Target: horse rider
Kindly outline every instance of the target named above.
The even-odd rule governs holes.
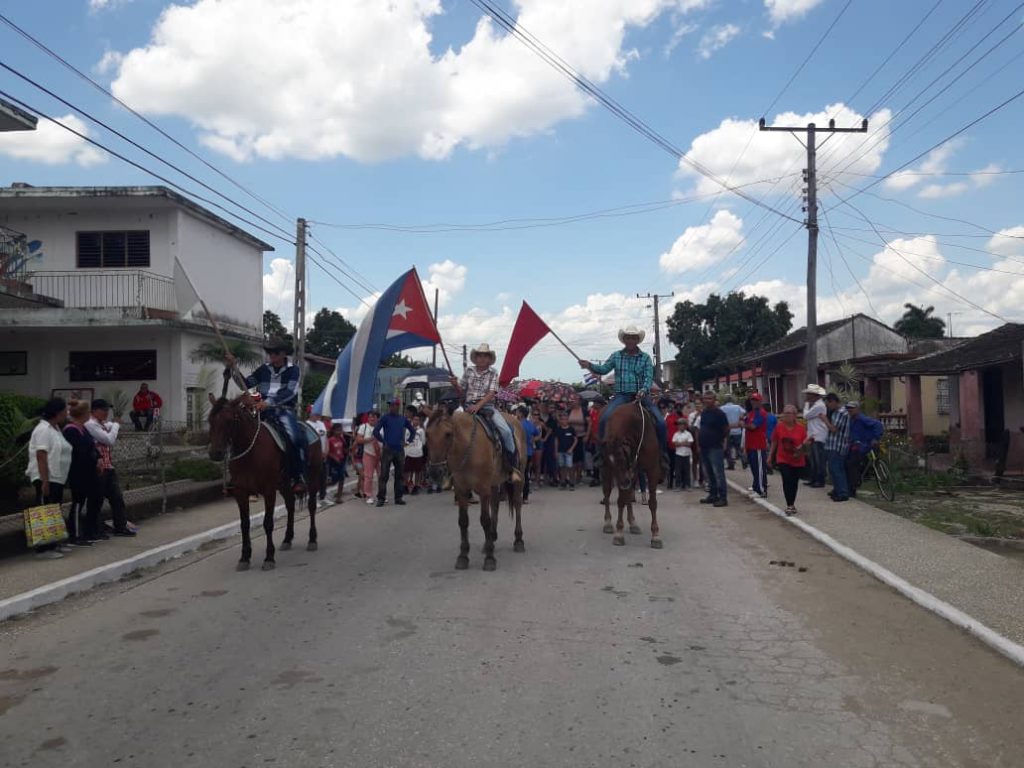
[[[603,440],[608,419],[615,409],[625,403],[639,401],[647,410],[654,420],[662,457],[662,463],[666,464],[666,447],[667,441],[666,424],[663,416],[649,395],[654,379],[654,367],[651,357],[638,348],[645,336],[645,331],[635,326],[631,325],[618,331],[618,339],[623,345],[623,349],[616,351],[602,364],[579,359],[579,367],[598,375],[615,371],[615,393],[602,411],[598,426],[598,437]]]
[[[480,414],[491,421],[501,441],[505,458],[510,468],[510,481],[515,482],[522,482],[522,477],[518,470],[517,450],[512,429],[504,417],[492,404],[498,392],[498,373],[494,367],[496,360],[496,353],[485,343],[481,343],[470,352],[471,366],[467,367],[460,380],[451,376],[451,384],[458,389],[465,401],[465,410],[471,414]]]
[[[296,409],[300,384],[300,369],[287,358],[291,351],[291,345],[287,340],[274,336],[263,345],[269,360],[243,379],[248,388],[256,388],[260,396],[256,408],[278,423],[286,435],[289,473],[295,493],[302,493],[305,489],[304,478],[306,462],[306,442],[296,416]],[[236,363],[235,357],[230,353],[226,357],[228,364],[233,367]]]

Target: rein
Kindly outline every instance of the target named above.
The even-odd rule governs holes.
[[[248,447],[240,454],[231,456],[228,462],[233,462],[238,460],[250,453],[253,449],[259,436],[262,426],[261,414],[258,408],[255,412],[255,416],[257,424],[252,440]],[[236,412],[235,422],[237,423],[241,420],[238,417]],[[233,447],[233,442],[228,443]]]
[[[468,445],[460,463],[455,471],[460,472],[465,468],[471,453],[478,425],[478,418],[474,413],[473,424]],[[451,475],[452,471],[446,454],[445,460],[438,462],[428,462],[428,468],[446,467]]]
[[[646,426],[646,410],[643,404],[639,399],[636,403],[640,413],[641,419],[641,430],[640,439],[637,445],[636,453],[633,460],[634,468],[638,460],[642,449],[645,436]]]

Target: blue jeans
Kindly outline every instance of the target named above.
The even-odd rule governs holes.
[[[727,487],[725,471],[725,457],[723,448],[706,448],[701,450],[701,458],[709,488],[709,497],[713,500],[727,501]]]
[[[666,452],[667,440],[667,429],[664,418],[649,397],[644,397],[641,402],[654,419],[659,444],[662,452]],[[635,395],[622,393],[613,396],[602,412],[599,419],[598,430],[599,437],[603,440],[607,421],[613,410],[626,403],[631,403],[635,401]]]
[[[819,487],[824,486],[827,465],[826,452],[823,442],[816,441],[811,444],[809,456],[810,480],[811,485]]]
[[[511,455],[516,454],[516,449],[513,432],[511,427],[503,415],[492,406],[487,405],[477,412],[482,416],[490,419],[496,430],[506,452]]]
[[[282,408],[269,411],[287,435],[289,446],[288,455],[291,479],[295,482],[301,481],[305,473],[306,461],[306,437],[297,420],[293,410]]]
[[[846,468],[846,457],[837,451],[827,451],[829,473],[831,477],[833,486],[833,496],[837,499],[842,499],[849,498],[850,492]]]

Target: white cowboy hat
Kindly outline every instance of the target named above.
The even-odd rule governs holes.
[[[802,394],[812,394],[817,395],[822,397],[826,395],[827,391],[821,386],[816,384],[809,384],[802,392]]]
[[[638,338],[641,343],[645,337],[645,331],[642,329],[634,325],[630,325],[624,328],[623,328],[618,331],[618,338],[620,342],[624,342],[624,337],[629,336],[639,337]]]
[[[496,353],[491,349],[487,343],[482,343],[471,350],[470,359],[474,361],[477,355],[486,355],[491,358],[492,362],[496,360]]]

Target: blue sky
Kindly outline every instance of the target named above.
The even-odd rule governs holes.
[[[408,0],[391,4],[332,0],[208,0],[175,6],[156,0],[60,0],[54,3],[0,2],[4,14],[159,123],[168,132],[284,211],[314,221],[313,232],[371,287],[381,289],[411,264],[443,292],[441,330],[451,348],[486,341],[503,350],[519,303],[525,298],[584,356],[602,357],[614,348],[616,328],[631,321],[650,325],[650,311],[634,294],[654,292],[701,300],[710,292],[739,288],[790,301],[802,325],[806,233],[697,175],[580,94],[516,40],[507,38],[468,0]],[[851,201],[860,213],[836,199],[889,173],[1019,91],[1024,73],[1022,17],[1011,0],[988,0],[936,50],[932,48],[966,14],[969,4],[942,2],[858,94],[861,85],[935,4],[932,0],[889,2],[845,0],[522,0],[508,7],[526,29],[702,165],[737,185],[783,175],[781,182],[750,185],[749,194],[798,219],[802,148],[789,135],[756,133],[751,124],[780,96],[766,116],[854,125],[865,115],[881,132],[824,145],[819,158],[823,219],[818,314],[823,320],[862,310],[893,323],[904,301],[932,304],[961,331],[977,332],[1007,320],[1024,320],[1019,299],[1024,283],[1024,221],[1019,144],[1023,98]],[[1,59],[290,231],[295,227],[249,199],[0,24]],[[89,185],[151,183],[148,176],[51,131],[0,139],[0,181]],[[675,199],[661,210],[544,227],[430,234],[330,227],[326,224],[471,224],[523,218],[554,218]],[[366,291],[335,270],[348,292],[314,266],[310,307],[342,308],[358,321]],[[266,306],[287,307],[291,247],[273,240],[278,251],[266,257]],[[526,375],[579,378],[571,357],[546,340],[523,366]],[[1,89],[58,117],[71,111],[4,70]],[[782,89],[832,22],[834,29],[788,88]],[[123,143],[90,125],[89,134],[124,151]]]

